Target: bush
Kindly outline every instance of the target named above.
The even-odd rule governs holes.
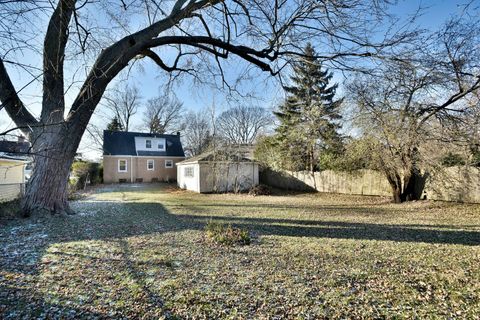
[[[81,161],[75,161],[72,165],[70,183],[70,188],[74,191],[78,190],[83,189],[86,184],[92,185],[99,184],[103,182],[103,167],[98,163],[89,162],[79,160]]]
[[[270,187],[266,185],[261,184],[259,185],[254,186],[250,189],[248,194],[253,196],[262,195],[270,195],[271,193],[271,189]]]
[[[251,241],[250,236],[248,230],[232,227],[231,225],[227,225],[220,223],[211,221],[206,224],[205,230],[207,239],[215,243],[225,245],[233,245],[237,244],[242,245],[248,245]]]
[[[459,154],[455,154],[455,153],[450,152],[445,156],[443,157],[442,161],[442,165],[446,167],[458,166],[462,166],[466,164],[466,162],[464,158]]]
[[[0,203],[0,225],[1,225],[2,220],[7,220],[15,218],[19,216],[20,216],[20,200],[16,199],[11,201],[5,202]]]

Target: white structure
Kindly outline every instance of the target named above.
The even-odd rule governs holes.
[[[27,161],[21,157],[13,157],[6,154],[0,152],[0,202],[4,202],[13,200],[20,197],[22,195],[24,188],[25,178],[24,169]]]
[[[177,182],[179,187],[185,189],[201,193],[222,192],[236,192],[248,190],[259,183],[259,164],[253,161],[245,158],[239,158],[232,160],[216,160],[212,152],[209,152],[177,163]]]

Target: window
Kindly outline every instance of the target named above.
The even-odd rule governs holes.
[[[127,172],[127,160],[123,159],[119,159],[118,162],[118,172]]]
[[[194,177],[194,167],[192,166],[188,167],[185,167],[184,170],[184,177]]]
[[[147,170],[154,170],[154,160],[150,159],[151,160],[147,160]]]
[[[172,168],[173,166],[173,161],[171,160],[165,160],[165,168]]]
[[[163,150],[164,149],[164,145],[163,142],[158,142],[158,149]]]
[[[150,140],[146,140],[145,143],[146,143],[145,147],[149,149],[152,148],[152,141]]]

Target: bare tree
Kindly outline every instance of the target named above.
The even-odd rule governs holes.
[[[218,79],[228,87],[221,60],[228,59],[236,63],[244,62],[276,76],[288,63],[292,55],[301,54],[298,49],[308,39],[313,42],[321,42],[324,49],[318,56],[339,66],[351,63],[354,58],[387,55],[388,48],[406,40],[412,33],[393,32],[393,36],[383,37],[380,43],[375,42],[368,29],[384,18],[388,1],[371,0],[367,1],[350,0],[334,1],[256,1],[178,0],[170,2],[146,1],[119,2],[60,0],[55,2],[28,1],[28,4],[42,11],[42,16],[33,11],[25,12],[22,7],[25,1],[9,1],[7,14],[15,21],[15,17],[24,17],[26,30],[14,23],[6,26],[8,32],[0,39],[2,50],[0,54],[0,102],[17,126],[33,143],[35,154],[35,167],[22,202],[23,212],[27,215],[33,212],[71,213],[67,200],[67,180],[74,155],[91,117],[110,82],[131,63],[147,57],[174,78],[181,74],[188,74],[197,79],[206,78],[206,70],[219,70],[213,80]],[[36,42],[29,31],[39,32],[43,16],[49,19],[41,51],[43,65],[32,78],[43,78],[41,112],[38,119],[28,111],[9,75],[9,67],[32,68],[22,66],[22,55],[16,50],[2,49],[26,47]],[[64,62],[68,62],[79,70],[86,70],[84,79],[76,78],[65,87]],[[65,91],[77,87],[78,91],[69,109],[66,113]],[[98,11],[95,16],[87,14],[92,10]],[[3,43],[12,44],[7,48]]]
[[[212,134],[213,134],[211,125],[210,124],[208,112],[204,110],[199,110],[197,111],[191,111],[186,114],[184,118],[183,131],[183,143],[184,149],[188,156],[195,156],[200,154],[206,151],[210,145],[213,138]]]
[[[126,86],[119,87],[113,90],[109,95],[104,97],[105,104],[108,109],[114,114],[116,118],[120,123],[124,131],[128,132],[130,128],[131,119],[137,112],[141,102],[141,98],[139,94],[138,88],[134,86],[124,85]]]
[[[444,123],[458,120],[460,115],[473,108],[466,102],[480,90],[480,50],[478,46],[480,39],[480,23],[476,20],[470,21],[456,18],[449,21],[437,32],[431,34],[423,40],[423,46],[417,50],[409,48],[398,55],[402,58],[385,61],[374,70],[350,82],[349,91],[357,106],[355,111],[372,150],[371,155],[377,168],[384,172],[392,188],[393,198],[396,203],[416,199],[420,196],[415,188],[422,170],[433,167],[438,159],[439,149],[433,149],[440,143],[446,142]]]
[[[226,139],[231,143],[236,144],[250,144],[254,143],[258,135],[267,131],[273,123],[273,118],[272,114],[262,107],[238,105],[220,114],[217,120],[217,129],[220,136]]]
[[[349,89],[351,96],[357,104],[357,123],[363,131],[363,138],[369,140],[369,155],[374,167],[382,171],[391,185],[394,202],[399,203],[405,201],[418,199],[420,195],[417,187],[421,181],[421,172],[425,170],[434,170],[441,158],[440,145],[448,141],[442,123],[445,117],[452,118],[444,112],[448,110],[432,109],[432,106],[443,105],[442,98],[436,94],[437,90],[445,85],[444,79],[432,73],[428,70],[423,70],[412,64],[402,62],[386,64],[380,71],[381,75],[373,77],[369,76],[358,78],[350,84]],[[450,112],[458,112],[461,110],[448,108]],[[437,117],[431,117],[435,110]]]
[[[146,105],[146,109],[144,113],[144,124],[150,133],[157,133],[162,134],[168,132],[173,132],[180,129],[180,124],[182,116],[183,107],[183,103],[178,100],[175,96],[164,95],[148,100]]]

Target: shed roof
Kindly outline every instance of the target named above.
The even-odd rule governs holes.
[[[218,151],[216,152],[212,151],[208,151],[201,154],[182,161],[177,163],[177,165],[192,163],[207,162],[255,162],[250,159],[245,157],[241,154],[225,152]]]
[[[12,154],[10,153],[0,152],[0,160],[10,161],[17,162],[28,162],[29,160],[30,159],[26,156]]]
[[[5,160],[20,161],[29,161],[30,143],[25,141],[24,142],[10,141],[4,140],[0,142],[0,158]]]
[[[130,132],[112,131],[104,130],[103,153],[105,155],[116,155],[149,156],[160,156],[181,157],[185,156],[183,148],[180,139],[180,135],[162,134],[155,134],[136,132]],[[166,151],[136,151],[135,144],[135,137],[165,138],[166,142]]]

